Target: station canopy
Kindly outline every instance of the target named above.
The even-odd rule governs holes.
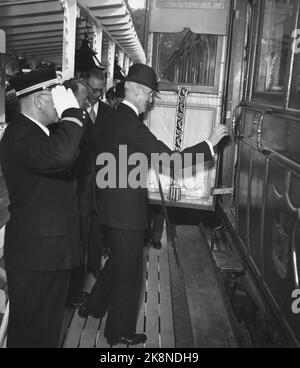
[[[0,29],[4,29],[6,36],[6,53],[8,54],[26,58],[50,60],[61,60],[63,51],[64,17],[68,20],[68,13],[64,13],[64,8],[66,4],[75,4],[77,13],[76,24],[76,41],[75,48],[79,47],[83,39],[88,39],[92,44],[95,26],[101,27],[103,31],[102,50],[102,59],[105,65],[105,55],[107,55],[108,46],[110,41],[114,42],[118,50],[124,51],[127,56],[134,62],[138,62],[145,63],[145,54],[133,25],[132,20],[124,0],[77,0],[77,4],[75,0],[0,0]]]

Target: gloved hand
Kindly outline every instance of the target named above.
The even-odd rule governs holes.
[[[64,86],[57,86],[51,90],[54,106],[56,110],[59,117],[60,119],[62,115],[62,114],[66,109],[73,108],[79,108],[79,104],[72,91],[69,87],[68,91]]]

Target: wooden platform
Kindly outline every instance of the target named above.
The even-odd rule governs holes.
[[[157,250],[150,248],[144,247],[144,289],[141,295],[140,308],[140,312],[137,325],[137,331],[147,333],[147,342],[140,346],[135,346],[135,348],[174,348],[174,335],[172,315],[171,297],[168,260],[168,249],[165,234],[162,240],[162,250]],[[76,310],[74,311],[67,309],[65,313],[65,318],[62,336],[62,347],[67,348],[110,348],[103,335],[105,323],[105,319],[96,319],[90,316],[86,319],[80,318]],[[124,348],[124,345],[117,345],[113,348]],[[92,285],[88,285],[85,289],[90,289]]]
[[[233,347],[237,346],[222,294],[217,281],[210,251],[205,239],[201,234],[198,226],[177,226],[177,238],[175,242],[175,249],[168,243],[164,232],[161,251],[151,248],[144,248],[145,274],[145,288],[141,296],[140,311],[137,326],[137,331],[147,333],[147,342],[137,348],[172,348]],[[83,319],[79,317],[77,311],[67,309],[63,329],[61,346],[65,348],[109,348],[103,335],[105,319],[97,319],[90,317]],[[177,251],[180,261],[179,266],[174,258]],[[124,344],[114,348],[125,348]],[[91,285],[86,286],[88,290]]]

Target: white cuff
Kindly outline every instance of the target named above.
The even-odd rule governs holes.
[[[212,157],[216,156],[215,155],[215,154],[212,143],[210,141],[206,140],[205,142],[207,143],[210,149]]]

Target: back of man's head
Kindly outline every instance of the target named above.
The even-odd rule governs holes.
[[[20,111],[27,116],[34,119],[38,121],[42,124],[46,126],[53,123],[57,122],[58,116],[55,108],[53,102],[52,95],[50,91],[38,91],[23,97],[20,100]]]

